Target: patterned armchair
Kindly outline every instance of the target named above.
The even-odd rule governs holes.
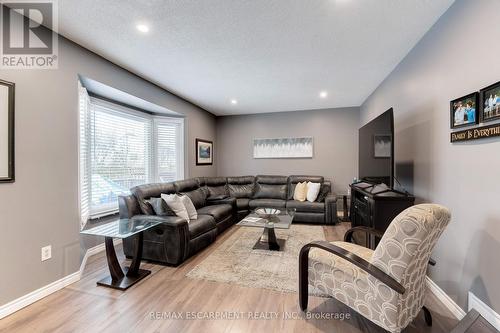
[[[353,228],[345,234],[345,242],[313,242],[306,245],[301,249],[299,260],[299,299],[301,310],[306,311],[308,300],[308,284],[342,302],[379,326],[391,332],[399,332],[415,319],[421,309],[423,308],[427,325],[433,325],[430,313],[424,306],[426,272],[432,250],[450,220],[450,213],[447,208],[433,204],[423,204],[408,208],[396,217],[383,235],[375,251],[348,242],[352,237],[353,229],[378,234],[371,229],[363,228]]]

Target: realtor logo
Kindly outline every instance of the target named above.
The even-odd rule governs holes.
[[[1,62],[0,67],[4,69],[57,69],[58,61],[57,53],[58,49],[57,20],[56,2],[48,0],[32,0],[0,1],[1,9]]]

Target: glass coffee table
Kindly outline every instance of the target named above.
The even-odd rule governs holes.
[[[101,236],[105,236],[105,244],[108,267],[110,272],[109,276],[97,282],[97,285],[108,287],[121,290],[125,290],[143,279],[152,272],[148,270],[140,269],[140,265],[141,261],[143,244],[143,231],[154,227],[162,223],[162,219],[156,219],[153,217],[143,218],[119,219],[109,223],[83,230],[79,233],[88,235]],[[130,267],[125,269],[125,274],[122,269],[117,258],[113,242],[113,238],[123,239],[135,236],[134,243],[135,248],[133,259]]]
[[[284,249],[285,241],[284,239],[278,239],[275,233],[275,229],[289,229],[296,211],[295,209],[277,208],[257,208],[237,224],[239,226],[264,228],[262,235],[257,241],[253,247],[253,249],[259,249],[275,251],[279,251]]]

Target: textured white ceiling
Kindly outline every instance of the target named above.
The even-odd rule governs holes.
[[[145,1],[123,0],[59,0],[59,31],[64,36],[141,76],[218,115],[270,112],[337,107],[359,106],[404,57],[425,33],[450,6],[454,0],[177,0],[151,0]],[[134,28],[139,23],[146,23],[151,29],[145,35]],[[328,98],[320,99],[318,93],[323,90],[328,92]],[[238,99],[238,105],[231,105],[231,99]]]

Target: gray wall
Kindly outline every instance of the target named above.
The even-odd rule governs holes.
[[[217,149],[216,154],[218,167],[217,172],[219,176],[270,174],[280,174],[284,175],[301,174],[321,175],[328,179],[333,181],[333,190],[338,193],[346,193],[348,185],[357,174],[357,150],[359,119],[359,108],[353,108],[313,110],[252,115],[217,117]],[[314,141],[314,157],[310,159],[253,159],[253,138],[264,138],[297,137],[300,136],[312,136]]]
[[[471,291],[500,313],[500,274],[498,260],[500,249],[500,228],[499,179],[496,171],[500,163],[500,139],[491,139],[463,144],[450,144],[449,101],[479,89],[500,80],[500,68],[499,63],[500,45],[497,38],[500,34],[500,21],[497,16],[500,11],[500,0],[459,0],[453,5],[362,106],[361,111],[362,125],[393,105],[395,112],[395,155],[399,165],[405,165],[410,171],[413,166],[413,183],[406,181],[421,202],[437,202],[450,208],[453,216],[451,223],[440,240],[433,255],[437,260],[437,266],[431,269],[431,278],[464,309],[467,303],[467,291]]]
[[[216,165],[195,167],[194,137],[215,140],[216,130],[216,120],[213,115],[145,81],[65,39],[59,39],[59,70],[0,70],[0,78],[16,83],[16,182],[11,184],[0,184],[0,260],[3,268],[0,277],[0,304],[6,303],[78,270],[80,265],[79,217],[78,206],[78,108],[77,74],[80,74],[185,115],[186,119],[187,176],[215,176]],[[52,245],[52,259],[41,263],[40,258],[41,246]]]

